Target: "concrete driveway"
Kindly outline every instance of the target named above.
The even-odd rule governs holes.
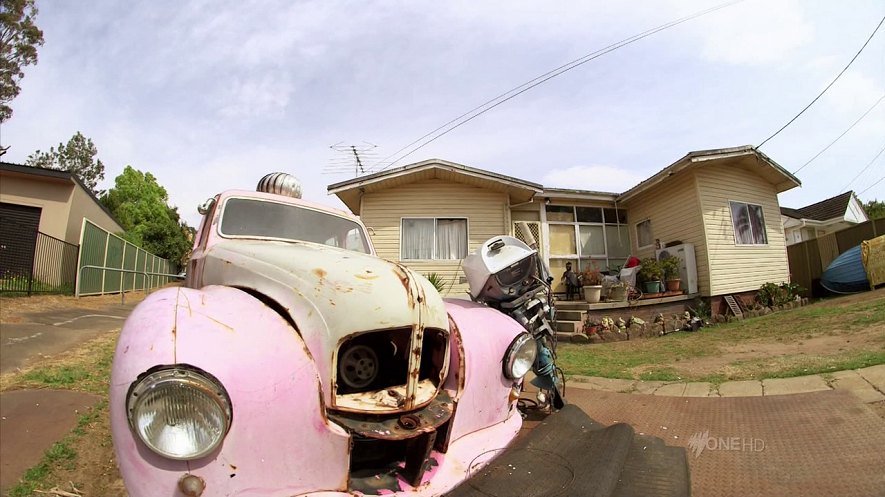
[[[604,424],[622,422],[630,424],[637,432],[662,438],[667,444],[687,448],[691,472],[692,496],[708,497],[747,495],[762,497],[813,496],[871,497],[885,495],[885,421],[855,395],[843,390],[759,397],[671,397],[570,388],[567,393],[568,401],[579,406],[595,420]]]

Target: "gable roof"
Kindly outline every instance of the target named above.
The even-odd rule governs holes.
[[[822,221],[843,217],[847,210],[850,202],[853,196],[853,191],[849,191],[810,205],[796,209],[786,208],[781,208],[781,214],[798,219],[808,219]]]
[[[779,193],[801,185],[800,180],[751,144],[746,146],[695,151],[690,152],[678,160],[642,182],[620,195],[617,200],[623,202],[664,181],[669,177],[689,167],[703,164],[708,161],[730,159],[746,159],[740,165],[748,168],[752,167],[754,171],[762,176],[773,185]]]
[[[544,189],[541,185],[512,177],[439,159],[427,160],[329,185],[327,189],[328,193],[337,195],[351,211],[358,214],[360,207],[360,197],[365,193],[375,192],[415,182],[435,179],[466,184],[508,194],[512,204],[529,201]]]
[[[0,162],[0,171],[15,173],[23,175],[36,176],[55,182],[70,183],[80,187],[92,200],[101,209],[118,225],[122,228],[122,226],[116,218],[100,201],[91,189],[87,187],[77,175],[69,171],[60,170],[36,167],[6,162]]]

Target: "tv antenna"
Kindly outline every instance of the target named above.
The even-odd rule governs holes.
[[[329,148],[340,154],[338,156],[330,159],[326,167],[323,171],[324,174],[344,174],[353,172],[355,178],[356,177],[367,173],[364,164],[365,160],[377,160],[377,153],[373,152],[377,145],[364,141],[362,145],[347,145],[341,142],[331,145]]]

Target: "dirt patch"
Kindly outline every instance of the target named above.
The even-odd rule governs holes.
[[[77,298],[72,296],[54,295],[36,295],[29,297],[0,297],[0,323],[7,323],[11,324],[27,322],[26,314],[40,312],[79,309],[95,310],[105,308],[111,305],[121,304],[121,294],[111,294],[113,295],[88,296]],[[136,292],[127,292],[124,297],[126,303],[138,303],[146,297],[146,293],[138,291]]]
[[[104,410],[95,422],[91,423],[84,427],[84,435],[75,442],[71,443],[71,448],[78,454],[76,466],[61,469],[57,471],[54,480],[59,482],[58,487],[63,488],[64,482],[72,482],[83,496],[125,496],[127,493],[116,464],[111,435],[109,416],[105,405]]]
[[[719,347],[719,354],[691,359],[692,360],[672,364],[673,369],[688,376],[701,376],[715,374],[722,374],[731,378],[736,372],[735,365],[748,362],[774,362],[781,364],[791,358],[804,358],[830,356],[858,351],[876,350],[885,347],[885,322],[850,332],[836,332],[832,335],[821,335],[808,338],[790,339],[794,341],[773,341],[766,339],[752,340],[742,343]]]

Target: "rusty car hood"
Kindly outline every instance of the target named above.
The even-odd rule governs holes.
[[[214,245],[204,254],[205,262],[197,283],[201,286],[214,285],[232,286],[265,296],[279,305],[278,311],[289,314],[318,364],[324,380],[331,369],[334,350],[344,337],[365,331],[400,328],[429,328],[448,329],[448,318],[443,300],[426,278],[399,264],[370,255],[312,243],[238,239],[224,241]]]

